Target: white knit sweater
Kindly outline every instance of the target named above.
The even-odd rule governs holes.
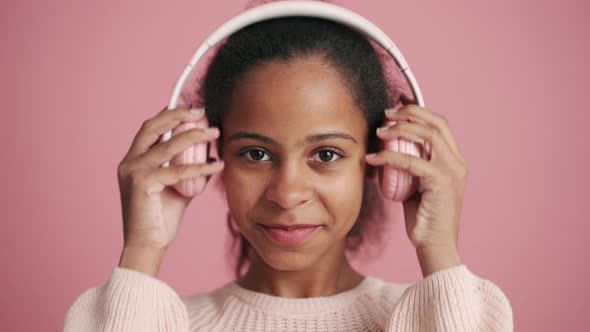
[[[234,282],[228,283],[208,293],[180,298],[174,290],[162,281],[140,272],[116,267],[109,281],[101,287],[89,289],[79,296],[66,315],[64,331],[513,331],[512,310],[508,299],[500,289],[490,281],[476,276],[464,264],[431,274],[413,285],[391,283],[372,277],[367,277],[355,288],[332,296],[296,299],[277,297],[244,289]]]

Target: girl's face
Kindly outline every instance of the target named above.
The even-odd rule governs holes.
[[[338,73],[333,69],[316,59],[304,59],[286,63],[272,62],[258,65],[241,77],[233,92],[229,110],[222,120],[224,129],[222,151],[225,167],[222,176],[230,212],[240,230],[267,264],[276,270],[293,271],[305,269],[326,255],[341,255],[344,249],[344,238],[356,220],[360,210],[365,169],[366,122]],[[295,230],[279,229],[299,225],[311,225],[316,226]]]

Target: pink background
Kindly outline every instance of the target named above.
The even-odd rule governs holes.
[[[460,247],[463,262],[475,273],[498,284],[512,302],[516,331],[579,331],[590,324],[587,308],[590,292],[587,239],[590,228],[586,212],[590,182],[583,170],[590,167],[587,144],[590,113],[583,100],[590,85],[588,3],[582,0],[558,1],[434,1],[344,0],[339,3],[367,17],[389,34],[405,55],[422,87],[429,108],[446,116],[471,169],[464,200]],[[122,244],[121,212],[115,170],[141,123],[167,105],[172,88],[194,49],[214,28],[243,9],[246,1],[26,1],[3,1],[0,7],[0,63],[2,175],[0,221],[2,295],[0,299],[1,331],[61,330],[67,309],[84,290],[105,283],[117,263]],[[211,187],[191,203],[178,237],[163,263],[160,277],[182,295],[210,290],[231,279],[223,197]],[[390,281],[413,282],[421,278],[417,260],[405,232],[399,203],[391,203],[393,214],[382,255],[374,260],[358,259],[354,263],[364,272]]]

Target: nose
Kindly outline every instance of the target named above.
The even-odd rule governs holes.
[[[310,177],[306,173],[305,165],[299,165],[295,162],[289,163],[285,162],[276,168],[272,179],[267,188],[265,195],[266,199],[277,204],[284,209],[291,209],[303,204],[310,200],[313,195],[313,189],[310,182]]]

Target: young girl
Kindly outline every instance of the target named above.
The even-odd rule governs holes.
[[[418,107],[402,96],[405,106],[393,113],[385,110],[398,102],[399,92],[388,90],[379,56],[364,36],[340,24],[313,18],[291,17],[259,22],[234,33],[212,58],[197,98],[207,113],[190,111],[184,107],[164,111],[144,122],[118,169],[123,214],[125,243],[119,262],[107,284],[84,292],[71,307],[65,319],[65,331],[290,331],[512,331],[512,312],[508,299],[496,285],[477,276],[461,263],[457,247],[462,200],[468,169],[444,117],[425,108]],[[231,224],[235,224],[241,247],[236,280],[208,293],[180,298],[172,288],[156,278],[161,261],[175,237],[184,212],[191,199],[180,195],[173,187],[178,182],[198,176],[209,176],[218,173],[224,186]],[[417,255],[424,279],[412,285],[399,285],[361,274],[350,265],[345,250],[359,243],[381,201],[374,198],[376,169],[385,165],[405,170],[418,178],[423,190],[403,202],[406,231]],[[194,165],[158,167],[193,144],[216,141],[221,161]],[[428,151],[428,160],[383,150],[384,142],[399,138],[419,142]],[[194,129],[180,133],[165,143],[158,143],[158,137],[183,122],[197,121],[206,116],[211,129]],[[381,129],[386,120],[398,123]],[[240,273],[247,262],[246,273]]]

